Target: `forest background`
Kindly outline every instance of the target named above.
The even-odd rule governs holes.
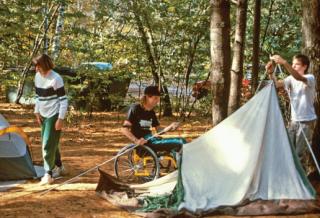
[[[10,1],[0,0],[0,91],[7,94],[13,89],[18,95],[17,103],[25,85],[32,83],[34,72],[31,62],[32,58],[41,53],[46,53],[53,57],[57,71],[64,76],[72,108],[88,114],[98,110],[121,110],[139,97],[140,91],[135,95],[125,95],[130,83],[142,88],[147,84],[156,84],[161,86],[164,94],[160,106],[160,116],[176,116],[185,119],[191,115],[211,117],[213,126],[229,115],[254,94],[261,80],[265,79],[264,65],[272,54],[280,54],[290,62],[293,55],[302,52],[310,57],[312,64],[311,70],[316,76],[319,92],[320,47],[319,30],[319,0],[304,1],[296,0],[289,1],[275,0],[263,1],[259,0],[217,1],[191,0],[88,0],[84,1],[76,0],[32,0],[28,1],[20,0]],[[192,97],[191,92],[193,85],[202,80],[211,82],[207,96],[200,99]],[[280,101],[287,121],[289,105],[285,95],[280,93]],[[113,65],[109,70],[100,70],[89,64],[93,62],[103,62]],[[314,146],[319,139],[320,126],[318,121],[313,142]],[[316,109],[319,116],[319,94],[316,101]],[[287,75],[280,73],[279,78]]]

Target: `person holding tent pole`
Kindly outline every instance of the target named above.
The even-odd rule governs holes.
[[[35,108],[34,112],[38,123],[41,127],[42,151],[45,173],[40,182],[41,185],[48,184],[52,184],[55,178],[66,172],[62,164],[59,146],[59,142],[63,125],[63,121],[66,115],[68,106],[68,101],[65,92],[63,79],[59,74],[52,70],[54,66],[50,56],[43,54],[33,59],[33,63],[36,69],[36,73],[34,81],[35,82],[36,96]]]
[[[315,90],[315,79],[314,75],[308,73],[310,62],[307,56],[300,54],[294,56],[291,65],[283,58],[279,55],[273,55],[270,62],[267,62],[266,69],[269,74],[269,78],[275,82],[276,87],[284,87],[289,96],[291,107],[291,121],[288,130],[289,136],[298,156],[300,159],[307,173],[308,174],[312,172],[314,168],[312,162],[311,157],[308,151],[307,143],[311,142],[316,119],[317,119],[314,106]],[[272,61],[279,65],[283,65],[285,68],[291,75],[282,80],[277,80],[273,73],[274,71]]]
[[[160,124],[155,114],[154,107],[159,103],[160,99],[160,92],[158,86],[149,86],[144,89],[144,94],[141,99],[142,102],[131,105],[121,131],[127,138],[137,145],[142,145],[147,144],[150,148],[159,149],[163,149],[169,151],[173,151],[175,155],[181,149],[182,145],[186,143],[185,139],[181,138],[168,138],[152,137],[149,141],[148,139],[152,134],[151,129],[152,127],[156,128],[157,132],[164,132],[174,130],[178,127],[179,123],[178,122],[174,122],[164,129],[164,130],[160,128]]]

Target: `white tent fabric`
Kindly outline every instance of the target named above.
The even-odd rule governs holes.
[[[178,171],[175,171],[165,176],[160,178],[143,184],[132,185],[129,187],[135,189],[135,193],[145,193],[146,196],[157,196],[161,195],[170,194],[176,185],[178,176]]]
[[[275,89],[273,85],[269,85],[262,90],[246,104],[218,125],[202,136],[183,147],[182,180],[185,194],[184,201],[179,207],[180,209],[185,208],[191,211],[195,212],[200,209],[204,211],[226,205],[236,205],[245,199],[255,200],[256,199],[270,200],[277,199],[314,199],[314,191],[307,180],[297,159],[292,150],[284,124],[279,106]]]
[[[184,191],[184,201],[180,204],[179,209],[186,209],[193,212],[211,210],[220,206],[228,206],[237,205],[246,199],[252,200],[261,199],[265,200],[286,199],[294,199],[305,200],[314,199],[315,192],[306,177],[296,156],[291,147],[283,120],[274,86],[270,83],[248,102],[221,123],[200,137],[183,146],[183,150],[181,172]],[[137,186],[130,186],[153,196],[159,194],[172,192],[179,174],[175,172],[157,180]]]

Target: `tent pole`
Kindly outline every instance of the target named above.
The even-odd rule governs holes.
[[[78,175],[64,182],[46,190],[40,193],[39,195],[42,196],[46,194],[52,190],[62,186],[66,184],[68,184],[72,182],[78,178],[92,171],[97,169],[101,166],[109,162],[126,153],[130,151],[139,146],[140,145],[134,145],[133,147],[126,150],[119,154],[118,154],[110,159],[105,161],[104,162],[93,167]],[[146,139],[147,141],[160,135],[170,130],[169,126],[168,126],[161,131],[153,135]]]
[[[134,145],[132,148],[128,149],[121,153],[106,161],[93,167],[78,175],[64,182],[46,190],[40,193],[40,196],[44,195],[51,191],[52,190],[62,186],[66,184],[68,184],[72,182],[78,178],[92,171],[97,169],[101,166],[109,162],[126,153],[132,150],[138,146],[140,145]]]
[[[307,138],[300,122],[298,122],[299,124],[299,128],[300,128],[306,142],[309,150],[311,154],[317,169],[320,176],[320,170],[317,159],[316,158],[313,151],[311,146]]]

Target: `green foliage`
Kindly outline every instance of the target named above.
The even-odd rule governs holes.
[[[301,2],[297,0],[290,1],[274,0],[270,0],[268,1],[262,1],[261,16],[261,26],[260,41],[261,49],[260,51],[261,63],[265,63],[269,59],[269,55],[279,54],[291,61],[292,56],[301,50],[301,19],[302,15]],[[252,50],[253,13],[254,1],[249,1],[249,11],[247,25],[246,44],[247,42],[245,53],[247,62],[250,63]],[[271,3],[273,3],[271,7],[271,16],[269,17]]]
[[[70,98],[71,103],[76,109],[89,112],[89,114],[96,110],[109,110],[122,104],[130,81],[130,75],[123,73],[122,74],[118,73],[116,74],[111,70],[100,70],[94,66],[86,64],[82,64],[77,70],[76,77],[67,77],[66,79],[68,90],[68,94]]]
[[[157,73],[161,78],[161,82],[174,90],[170,97],[174,100],[172,105],[176,112],[186,113],[190,110],[192,102],[190,91],[192,84],[207,77],[210,66],[210,38],[209,34],[210,20],[210,14],[209,1],[201,0],[113,0],[92,0],[86,1],[64,0],[47,1],[39,0],[27,1],[18,0],[14,1],[0,1],[0,74],[5,76],[1,81],[1,85],[17,84],[21,71],[14,73],[9,73],[8,68],[23,68],[29,60],[37,35],[43,36],[43,28],[39,28],[44,19],[44,7],[56,6],[62,2],[67,5],[65,12],[63,29],[61,39],[61,49],[59,57],[55,61],[55,65],[79,69],[76,78],[65,78],[70,97],[71,103],[77,104],[82,101],[89,102],[91,108],[83,107],[89,112],[99,108],[100,97],[105,89],[120,81],[134,81],[140,83],[152,83],[154,79],[150,62],[145,45],[142,41],[136,18],[139,17],[151,48],[152,55],[155,59]],[[262,2],[261,33],[261,63],[265,62],[270,54],[278,53],[288,58],[300,50],[301,42],[301,10],[300,1],[296,0],[290,1],[270,0]],[[253,1],[249,1],[245,55],[246,59],[245,64],[251,63],[253,15]],[[113,69],[107,72],[100,72],[95,69],[88,69],[80,64],[95,61],[112,63]],[[195,104],[195,110],[200,114],[210,110],[211,101],[209,97]],[[53,20],[53,24],[48,31],[49,44],[49,55],[52,49],[52,42],[55,32],[56,15]],[[107,97],[109,101],[121,106],[123,97],[115,96],[109,93]],[[232,24],[232,34],[234,33],[235,15],[236,8],[233,4],[231,12]],[[191,58],[194,59],[188,80],[187,73]],[[270,1],[273,1],[272,12],[268,25]],[[78,95],[86,89],[88,95]],[[127,103],[136,99],[127,99]]]

